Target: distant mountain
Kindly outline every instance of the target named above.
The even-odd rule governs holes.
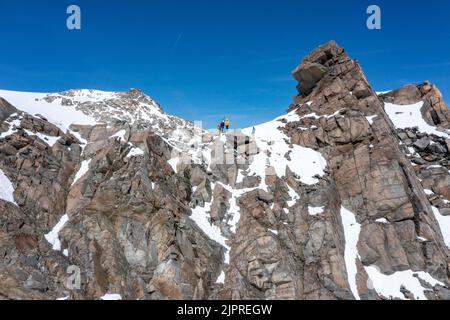
[[[238,131],[231,130],[223,134],[204,130],[196,124],[167,114],[154,100],[135,88],[125,92],[105,92],[93,90],[72,90],[55,94],[0,91],[0,299],[375,299],[450,299],[450,113],[436,87],[428,82],[378,94],[371,88],[358,63],[332,41],[312,51],[292,73],[298,83],[298,94],[286,114],[269,122]]]

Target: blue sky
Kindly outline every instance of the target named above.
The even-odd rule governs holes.
[[[381,1],[349,0],[334,1],[240,0],[207,0],[123,1],[83,0],[63,1],[46,0],[32,1],[16,0],[12,1],[0,1],[0,32],[2,45],[0,51],[0,88],[25,91],[55,92],[73,88],[91,88],[103,90],[126,90],[131,87],[138,87],[158,101],[167,112],[193,120],[201,120],[210,128],[223,116],[229,116],[233,126],[242,127],[269,120],[285,111],[296,92],[296,84],[290,74],[302,57],[315,47],[333,38],[359,61],[373,87],[379,91],[395,88],[407,83],[419,83],[427,79],[437,84],[449,102],[450,98],[450,26],[448,22],[450,2],[446,0],[414,1],[409,0]],[[66,27],[66,7],[71,4],[80,5],[82,13],[82,31],[69,31]],[[382,10],[382,31],[371,31],[366,28],[366,8],[371,4],[378,4]]]

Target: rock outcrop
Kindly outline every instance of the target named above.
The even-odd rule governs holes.
[[[358,63],[333,41],[316,49],[305,58],[292,74],[298,82],[298,93],[287,114],[262,125],[221,135],[205,131],[192,123],[166,114],[156,102],[135,88],[118,94],[89,90],[73,90],[57,94],[25,94],[0,91],[0,271],[0,299],[101,299],[110,294],[127,299],[450,299],[450,133],[450,117],[439,90],[430,83],[406,87],[379,95],[371,88]]]

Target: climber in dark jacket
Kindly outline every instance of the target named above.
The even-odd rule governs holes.
[[[224,120],[223,120],[218,124],[218,128],[219,132],[223,133],[224,132],[225,124]]]

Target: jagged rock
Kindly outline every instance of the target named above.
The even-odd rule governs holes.
[[[422,100],[422,94],[419,89],[415,86],[409,84],[399,89],[394,90],[384,94],[381,94],[379,97],[385,102],[391,103],[399,105],[408,105],[416,103]]]
[[[8,299],[98,299],[107,293],[119,293],[123,299],[361,299],[391,299],[371,282],[372,269],[387,276],[398,276],[402,272],[425,272],[430,276],[426,282],[417,275],[419,290],[403,283],[394,299],[416,299],[418,295],[433,299],[449,299],[450,271],[448,240],[439,222],[450,215],[449,139],[444,135],[449,119],[439,91],[429,83],[406,87],[378,96],[370,86],[359,65],[333,41],[316,49],[304,58],[292,74],[300,83],[290,114],[262,127],[263,135],[250,138],[251,128],[220,135],[204,132],[192,123],[165,114],[157,103],[137,89],[115,93],[106,93],[93,90],[72,90],[35,99],[89,118],[88,123],[60,125],[49,121],[51,113],[43,108],[41,117],[18,109],[12,101],[0,100],[0,171],[11,183],[13,202],[0,199],[0,297]],[[408,105],[422,101],[424,121],[437,128],[433,134],[414,128],[395,128],[384,109],[383,102]],[[77,289],[68,285],[70,265],[81,270],[80,285]],[[67,220],[53,238],[51,232],[65,216]],[[322,174],[310,173],[323,160]]]
[[[422,151],[423,150],[424,150],[429,146],[431,142],[429,138],[428,137],[424,137],[419,140],[416,141],[413,145],[418,149]]]
[[[4,123],[2,122],[7,119],[9,116],[17,111],[18,110],[14,107],[4,99],[0,97],[0,123]]]

